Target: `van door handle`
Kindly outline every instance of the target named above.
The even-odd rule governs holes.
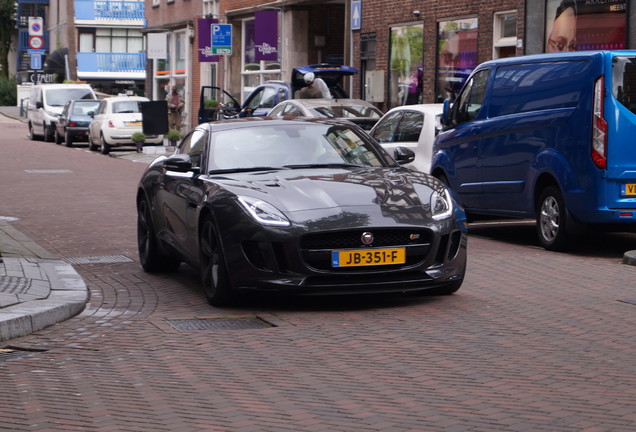
[[[481,127],[479,126],[473,126],[471,129],[471,133],[476,134],[477,134],[481,131]]]

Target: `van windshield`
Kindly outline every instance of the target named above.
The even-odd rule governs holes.
[[[47,105],[52,106],[62,106],[70,100],[81,99],[94,99],[93,95],[89,89],[81,88],[82,89],[68,88],[62,89],[49,89],[45,92],[45,96]]]
[[[631,112],[636,114],[636,57],[618,56],[613,58],[612,83],[612,89],[614,97]]]

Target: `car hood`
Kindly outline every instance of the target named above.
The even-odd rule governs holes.
[[[364,207],[364,212],[371,213],[370,208],[380,209],[382,214],[386,216],[415,211],[419,217],[430,217],[430,199],[434,188],[444,187],[438,180],[425,174],[401,168],[390,169],[379,168],[346,169],[319,168],[321,169],[296,169],[251,173],[243,173],[209,177],[209,179],[235,195],[248,195],[265,201],[275,206],[293,220],[304,219],[301,214],[306,211],[329,210],[327,214],[348,211],[354,212]]]

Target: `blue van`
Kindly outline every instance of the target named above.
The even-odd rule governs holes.
[[[547,250],[566,250],[574,238],[593,224],[629,232],[636,227],[636,51],[584,51],[578,52],[532,55],[489,61],[478,66],[470,76],[452,105],[446,102],[442,118],[443,130],[435,139],[431,173],[449,185],[458,195],[468,214],[536,219],[539,242]]]

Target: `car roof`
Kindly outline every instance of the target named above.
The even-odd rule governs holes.
[[[393,112],[410,110],[425,113],[440,114],[443,110],[443,103],[436,103],[432,104],[422,104],[404,105],[395,107],[390,109],[386,114]]]
[[[343,106],[362,105],[366,106],[375,107],[374,105],[369,102],[360,99],[344,98],[339,99],[319,98],[313,99],[291,99],[280,102],[283,103],[287,103],[292,102],[310,108],[328,106]]]
[[[302,118],[280,119],[274,119],[270,117],[247,117],[243,118],[236,118],[204,123],[198,126],[199,127],[203,126],[211,129],[214,131],[227,130],[239,128],[288,125],[296,123],[314,123],[351,126],[351,123],[346,121],[335,119],[328,119]]]
[[[113,97],[108,97],[102,100],[107,101],[108,101],[112,103],[115,102],[128,100],[137,101],[148,101],[150,100],[146,97],[140,96],[111,96]]]

